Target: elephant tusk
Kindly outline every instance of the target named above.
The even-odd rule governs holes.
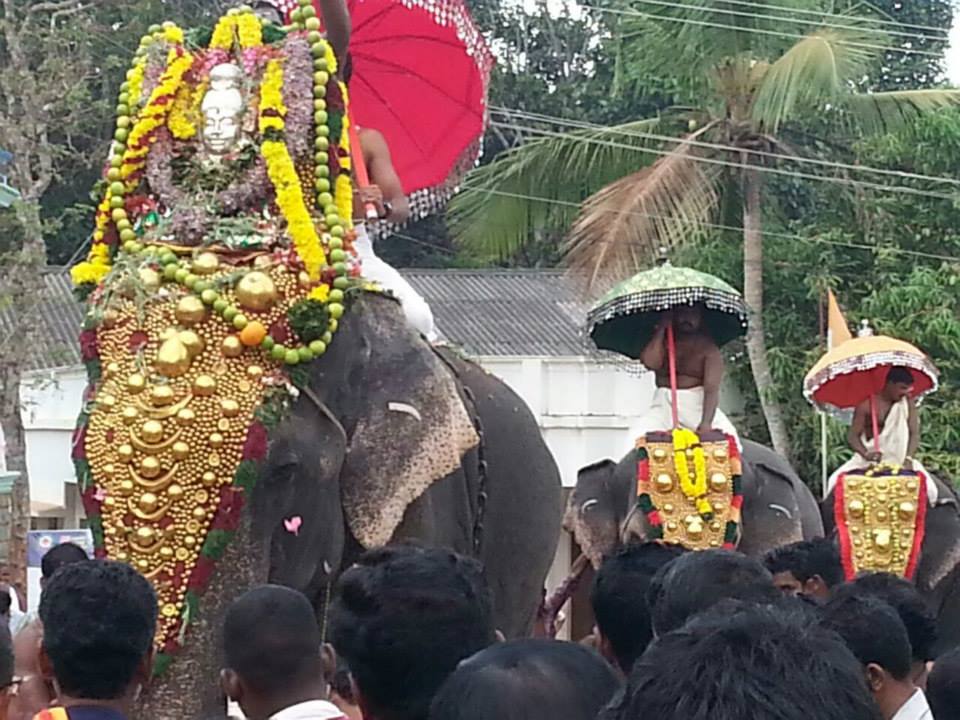
[[[415,418],[418,422],[422,422],[422,418],[420,412],[414,407],[406,403],[394,402],[389,402],[387,408],[391,411],[405,413]]]
[[[596,498],[590,498],[581,504],[580,508],[580,512],[583,513],[587,510],[594,505],[599,503],[599,500]]]
[[[793,514],[786,507],[779,505],[774,504],[770,504],[768,507],[773,510],[781,512],[789,519],[793,520]]]

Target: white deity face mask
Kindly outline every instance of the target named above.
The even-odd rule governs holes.
[[[204,147],[211,156],[218,158],[228,153],[236,147],[241,139],[244,105],[241,87],[242,72],[239,67],[231,64],[222,64],[213,68],[210,77],[210,88],[205,95],[201,104],[201,111],[203,115],[202,138]]]

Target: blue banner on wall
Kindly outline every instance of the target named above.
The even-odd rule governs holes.
[[[27,541],[27,567],[39,568],[43,557],[49,550],[57,545],[68,542],[78,545],[86,551],[89,557],[93,556],[94,549],[92,535],[90,529],[76,529],[72,530],[45,530],[29,531]]]

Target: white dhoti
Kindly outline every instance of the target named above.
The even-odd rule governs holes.
[[[361,262],[363,277],[376,283],[396,297],[400,302],[408,323],[431,342],[435,342],[438,338],[431,309],[424,299],[401,275],[397,270],[380,259],[374,252],[372,242],[362,223],[356,223],[356,236],[354,247]]]
[[[906,460],[909,443],[909,400],[905,398],[891,407],[879,436],[879,446],[882,464],[903,465]],[[829,477],[825,492],[826,496],[832,491],[838,478],[843,474],[867,469],[873,464],[857,452]],[[913,459],[912,470],[926,478],[927,494],[930,504],[935,504],[938,497],[938,490],[936,484],[919,461]],[[862,435],[861,441],[866,448],[874,448],[873,440]]]
[[[671,405],[671,392],[669,388],[657,387],[653,400],[648,410],[631,429],[631,438],[637,439],[649,432],[669,432],[673,427],[673,419]],[[702,419],[704,396],[704,387],[677,390],[678,420],[681,427],[696,430]],[[723,411],[717,408],[711,427],[734,437],[738,446],[742,448],[737,430]]]

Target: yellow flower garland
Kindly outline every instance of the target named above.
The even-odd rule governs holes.
[[[262,22],[255,14],[247,12],[246,13],[222,16],[218,22],[211,37],[209,49],[220,49],[228,51],[234,47],[234,39],[238,38],[240,49],[258,47],[262,45]]]
[[[697,434],[691,430],[683,428],[673,430],[674,461],[675,469],[683,493],[689,498],[696,499],[698,512],[702,514],[711,512],[712,508],[705,496],[708,491],[705,454]],[[694,472],[690,472],[687,456],[687,450],[693,450]]]
[[[145,138],[166,122],[169,104],[165,99],[177,94],[184,75],[193,65],[193,56],[185,51],[178,56],[178,50],[171,50],[168,56],[168,65],[156,88],[152,92],[150,98],[129,135],[121,169],[121,176],[125,179],[143,167],[150,149],[150,145]]]
[[[133,66],[128,72],[126,77],[129,84],[128,95],[128,106],[132,114],[135,114],[140,102],[148,55],[144,54],[136,59]]]
[[[326,303],[329,297],[330,289],[329,285],[325,284],[322,284],[311,290],[308,296],[311,299]]]
[[[347,86],[343,82],[339,82],[345,109],[342,122],[342,129],[339,146],[342,151],[341,158],[341,167],[342,171],[336,178],[334,190],[334,198],[339,217],[347,229],[352,228],[353,204],[352,156],[349,135],[350,122],[348,109],[349,103]],[[333,56],[333,52],[328,43],[327,54]],[[333,66],[336,67],[336,60],[334,55]]]
[[[276,202],[287,222],[287,231],[291,238],[295,249],[311,279],[317,280],[326,260],[317,232],[304,200],[301,184],[293,161],[282,139],[278,139],[271,133],[264,137],[261,148],[269,177],[275,189]],[[282,100],[283,73],[280,60],[272,59],[267,63],[262,84],[258,124],[261,134],[271,130],[278,134],[283,131],[286,109]]]
[[[197,132],[196,126],[192,121],[194,92],[189,85],[182,84],[178,90],[167,121],[168,127],[175,139],[184,140],[192,138]]]
[[[147,135],[166,121],[168,104],[159,100],[176,94],[184,76],[193,64],[193,57],[185,51],[179,58],[177,49],[171,49],[168,55],[167,66],[146,106],[141,112],[129,135],[121,166],[121,178],[126,181],[127,191],[135,189],[136,181],[129,178],[131,174],[142,167],[149,150],[149,144],[144,142],[142,147],[135,148]],[[112,220],[112,205],[113,193],[108,187],[97,209],[92,247],[86,260],[71,269],[71,277],[75,284],[97,283],[110,271],[110,247],[103,242],[107,228]],[[167,32],[172,33],[178,28],[166,28]]]

